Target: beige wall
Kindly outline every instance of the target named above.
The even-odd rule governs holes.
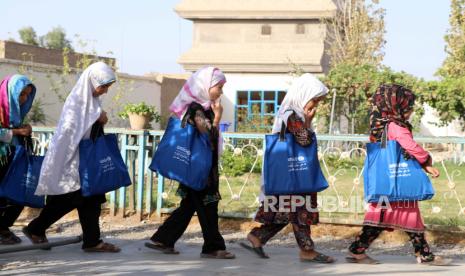
[[[110,117],[109,126],[118,127],[129,127],[128,122],[117,117],[117,114],[125,103],[138,103],[143,101],[150,105],[154,105],[159,112],[160,108],[160,84],[152,77],[134,76],[122,73],[118,73],[118,80],[110,89],[108,94],[103,97],[104,109],[109,113]],[[51,65],[37,64],[30,66],[24,66],[22,62],[5,59],[0,59],[0,79],[7,75],[19,73],[27,75],[33,81],[37,88],[37,92],[36,99],[41,99],[47,118],[47,126],[55,126],[60,116],[63,104],[52,89],[53,83],[58,83],[61,79],[61,72],[60,67]],[[61,93],[65,94],[69,93],[78,79],[79,75],[75,73],[65,78],[62,86]],[[158,129],[158,124],[155,124],[153,128]]]

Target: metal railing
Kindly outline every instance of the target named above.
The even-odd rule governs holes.
[[[108,193],[109,214],[121,216],[133,213],[142,218],[153,213],[160,215],[175,208],[180,200],[175,194],[177,183],[160,176],[148,169],[153,154],[163,134],[163,131],[135,131],[124,129],[106,129],[107,133],[118,134],[121,154],[127,166],[134,185]],[[363,161],[366,155],[365,145],[369,137],[362,135],[318,135],[319,155],[322,169],[331,187],[319,194],[319,206],[322,207],[320,217],[350,223],[363,219]],[[220,190],[223,198],[219,205],[220,215],[230,217],[251,217],[258,207],[260,190],[260,170],[264,147],[265,134],[251,133],[223,133],[225,152],[220,161]],[[465,226],[465,139],[457,137],[417,137],[416,141],[422,144],[432,155],[436,165],[441,169],[442,176],[438,179],[432,180],[437,193],[432,201],[421,202],[422,213],[427,223],[454,226]],[[44,155],[54,129],[34,126],[34,136],[37,143],[37,152]]]

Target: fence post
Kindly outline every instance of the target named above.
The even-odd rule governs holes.
[[[137,202],[136,211],[138,216],[141,221],[142,217],[142,210],[143,196],[145,180],[145,157],[146,135],[146,131],[142,132],[144,133],[138,135],[138,142],[139,146],[138,153],[138,161],[137,192]]]
[[[157,205],[156,212],[157,216],[161,219],[161,210],[163,205],[163,201],[164,183],[164,177],[158,173],[157,174],[158,183],[157,192]]]
[[[124,187],[120,187],[119,192],[118,211],[119,213],[120,211],[120,216],[123,217],[125,216],[126,196],[126,188]],[[127,134],[123,134],[122,136],[121,153],[124,163],[127,164],[127,152],[128,136]]]

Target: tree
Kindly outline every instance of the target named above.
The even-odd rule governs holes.
[[[59,26],[54,28],[45,35],[40,38],[40,43],[42,47],[45,47],[49,49],[55,49],[62,50],[66,48],[72,51],[73,49],[71,45],[71,41],[66,38],[66,33],[64,29]]]
[[[447,55],[442,65],[438,70],[436,74],[440,77],[440,81],[433,81],[429,83],[430,90],[434,92],[425,95],[425,101],[438,111],[440,121],[439,125],[443,126],[457,119],[465,120],[465,103],[463,99],[465,98],[465,0],[451,0],[451,10],[449,18],[450,27],[445,36],[446,45],[445,50]]]
[[[35,46],[39,46],[39,42],[35,30],[30,26],[27,27],[24,27],[19,30],[18,31],[22,43]]]
[[[368,124],[369,98],[374,91],[384,78],[393,78],[394,71],[380,65],[384,56],[383,49],[385,42],[384,9],[377,7],[378,0],[367,0],[368,4],[361,0],[335,0],[337,11],[335,17],[324,21],[328,29],[327,42],[330,46],[327,52],[330,59],[330,71],[323,81],[332,90],[328,98],[334,97],[333,91],[336,91],[335,112],[335,121],[341,125],[344,117],[348,123],[347,127],[343,127],[342,132],[359,133],[366,133]],[[329,122],[332,99],[328,99],[321,107],[323,117]]]
[[[327,41],[330,46],[328,52],[331,62],[331,68],[343,63],[353,65],[363,65],[368,64],[375,65],[379,65],[384,56],[383,49],[385,43],[384,36],[385,32],[384,19],[385,10],[376,6],[379,0],[366,0],[370,3],[366,4],[364,0],[334,0],[337,7],[336,16],[331,19],[325,20],[328,30]]]
[[[450,28],[444,38],[446,43],[445,49],[447,56],[443,63],[441,68],[437,71],[437,75],[443,78],[454,77],[460,77],[465,75],[465,0],[451,0],[451,12],[449,18]]]
[[[367,133],[369,122],[369,113],[371,109],[370,102],[371,97],[381,83],[398,83],[414,91],[418,97],[417,105],[415,111],[417,120],[424,113],[421,104],[424,91],[429,91],[424,81],[404,72],[395,72],[388,67],[369,64],[354,66],[350,64],[342,63],[332,69],[323,81],[332,92],[334,88],[338,93],[336,93],[335,112],[338,116],[337,121],[342,116],[347,120],[350,133]],[[321,114],[326,117],[329,117],[332,99],[328,99],[322,103]]]

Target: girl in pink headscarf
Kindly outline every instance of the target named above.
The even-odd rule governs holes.
[[[173,115],[182,120],[183,125],[190,124],[196,127],[200,132],[209,134],[212,150],[212,165],[205,190],[196,191],[180,183],[177,193],[182,199],[180,205],[156,232],[145,245],[150,248],[158,250],[166,254],[178,254],[179,252],[174,249],[174,245],[186,229],[195,211],[202,228],[204,240],[201,257],[220,259],[233,259],[235,255],[227,251],[224,240],[218,229],[218,203],[221,198],[219,191],[218,157],[219,143],[219,135],[218,126],[222,116],[223,108],[220,102],[220,98],[226,79],[224,75],[218,68],[210,67],[204,67],[193,74],[187,81],[170,107]]]

